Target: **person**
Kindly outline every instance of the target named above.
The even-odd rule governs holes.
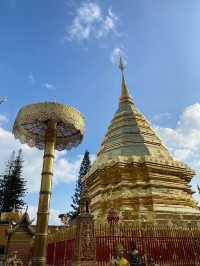
[[[118,244],[116,247],[116,258],[112,259],[108,265],[109,266],[130,266],[130,265],[127,259],[123,257],[124,253],[124,248],[122,244]]]
[[[133,241],[131,244],[131,249],[128,254],[129,256],[130,266],[142,266],[145,264],[142,261],[141,256],[140,258],[139,252],[136,247],[136,245]]]

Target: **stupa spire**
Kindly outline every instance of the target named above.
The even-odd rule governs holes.
[[[131,101],[132,103],[132,98],[129,93],[129,91],[127,87],[124,75],[124,71],[125,67],[121,54],[119,60],[119,68],[121,71],[122,78],[121,89],[121,93],[120,102],[124,102],[129,101],[129,102]]]
[[[169,152],[142,113],[138,111],[132,100],[127,88],[124,76],[124,65],[121,57],[118,65],[122,73],[122,89],[119,106],[113,117],[103,140],[95,161],[84,179],[87,185],[88,195],[91,199],[90,206],[91,214],[94,215],[96,221],[103,223],[110,220],[114,210],[114,215],[119,212],[121,223],[127,222],[141,224],[145,223],[166,225],[170,223],[176,225],[185,225],[189,222],[193,224],[198,224],[200,220],[200,212],[192,197],[192,192],[189,187],[189,182],[194,174],[192,170],[184,164],[173,159]]]

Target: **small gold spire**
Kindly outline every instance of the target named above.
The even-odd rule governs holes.
[[[119,57],[119,69],[121,70],[122,76],[121,94],[121,101],[128,100],[130,101],[131,100],[131,96],[130,95],[127,87],[126,84],[124,76],[124,72],[125,66],[123,62],[122,56],[120,54]]]
[[[125,68],[125,66],[123,62],[121,54],[120,54],[119,58],[120,56],[119,61],[120,59],[119,64],[119,69],[121,70],[122,74]]]

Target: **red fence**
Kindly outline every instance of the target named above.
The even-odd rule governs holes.
[[[74,227],[63,227],[49,235],[48,236],[47,260],[47,265],[54,266],[71,266],[72,262],[74,261],[75,251],[75,242],[76,230],[76,226],[72,226]]]
[[[71,266],[71,265],[74,260],[74,256],[75,240],[66,240],[59,242],[51,243],[48,245],[47,254],[47,263],[48,265],[59,266],[63,266],[63,265],[67,266]]]
[[[96,248],[96,257],[99,266],[106,266],[112,257],[115,256],[115,248],[118,243],[121,243],[125,249],[124,255],[128,258],[128,252],[135,246],[138,250],[145,264],[148,265],[148,258],[152,257],[157,264],[161,265],[192,266],[200,264],[200,230],[197,228],[179,228],[148,226],[144,227],[134,226],[122,226],[120,225],[112,227],[108,225],[101,225],[95,228]],[[70,266],[74,258],[75,242],[75,237],[71,240],[67,240],[56,242],[49,244],[47,260],[48,265],[61,266],[61,265]]]
[[[115,256],[115,248],[118,243],[121,243],[125,249],[124,256],[128,258],[128,251],[132,250],[133,246],[137,248],[145,264],[148,265],[149,258],[153,258],[156,263],[160,265],[190,265],[192,266],[200,264],[200,230],[192,228],[184,228],[154,227],[148,226],[143,228],[135,226],[118,226],[113,228],[108,226],[100,226],[96,231],[96,245],[97,243],[96,255],[99,266],[105,266],[112,257]]]

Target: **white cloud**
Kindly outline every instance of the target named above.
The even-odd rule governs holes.
[[[64,182],[70,182],[76,180],[78,176],[78,174],[83,157],[83,155],[78,155],[76,160],[72,162],[71,162],[63,157],[59,156],[56,158],[55,171],[55,177],[56,175],[55,183]],[[93,163],[96,157],[94,154],[90,154],[90,159]],[[60,153],[58,154],[57,152],[58,156]]]
[[[42,156],[41,152],[35,149],[31,149],[26,145],[21,145],[18,140],[17,142],[14,138],[11,132],[4,129],[4,128],[0,127],[0,165],[1,173],[3,173],[5,169],[5,165],[7,161],[10,157],[13,150],[17,151],[18,149],[22,148],[23,150],[23,155],[25,159],[24,162],[24,176],[27,181],[27,187],[29,191],[38,191],[39,187],[41,167],[42,165],[41,159],[42,161]]]
[[[162,139],[176,159],[182,160],[189,164],[197,172],[197,176],[194,177],[191,183],[195,189],[197,183],[200,183],[198,179],[199,179],[198,175],[200,174],[200,152],[199,154],[200,146],[200,103],[195,104],[191,105],[186,108],[181,115],[176,127],[175,128],[171,128],[156,126],[156,128]]]
[[[30,72],[28,76],[28,78],[32,85],[33,84],[35,83],[35,78],[32,72]]]
[[[53,84],[47,83],[42,84],[43,87],[49,90],[55,90],[56,88]]]
[[[170,120],[172,117],[171,113],[165,112],[167,113],[163,113],[155,114],[152,119],[154,123],[155,122],[165,122],[166,120]]]
[[[121,46],[119,47],[115,47],[111,53],[110,58],[111,63],[113,63],[115,65],[119,64],[119,60],[120,56],[122,57],[124,65],[128,64],[127,63],[127,56],[125,52],[123,47]]]
[[[5,165],[7,161],[10,157],[13,150],[17,150],[22,148],[23,152],[24,161],[23,168],[23,175],[27,183],[27,188],[29,192],[35,192],[39,191],[40,186],[42,163],[43,152],[35,148],[31,148],[25,144],[21,145],[19,141],[14,139],[14,137],[10,131],[6,130],[1,126],[0,127],[0,173],[3,173],[5,169]],[[56,152],[55,161],[55,167],[53,180],[53,184],[73,182],[77,179],[78,173],[82,159],[82,155],[78,155],[76,159],[72,161],[66,160],[66,150],[61,152]],[[91,159],[93,159],[94,155],[91,155]]]
[[[199,149],[200,147],[200,104],[198,103],[197,103],[187,107],[183,112],[177,124],[176,128],[172,129],[174,128],[157,127],[157,129],[161,135],[165,140],[166,143],[170,148],[174,154],[180,154],[180,156],[186,160],[190,157],[191,159],[191,153],[194,156]],[[183,154],[185,154],[184,158]]]
[[[118,19],[117,15],[109,8],[105,14],[103,13],[101,8],[96,2],[88,0],[89,1],[82,2],[82,3],[75,13],[75,16],[70,26],[67,30],[66,37],[66,39],[71,40],[77,39],[78,40],[87,40],[91,38],[95,38],[98,39],[106,36],[110,33],[115,33],[116,35],[117,31],[116,26]]]
[[[4,115],[0,114],[0,125],[1,125],[6,122],[8,121],[7,117]]]
[[[50,211],[49,220],[49,224],[52,225],[61,225],[60,218],[59,220],[58,216],[61,212],[61,211],[54,209],[51,208]],[[29,206],[28,209],[28,213],[31,220],[33,220],[34,218],[33,224],[36,224],[37,216],[37,207],[35,206]]]
[[[0,104],[1,104],[7,101],[7,97],[0,97]]]

